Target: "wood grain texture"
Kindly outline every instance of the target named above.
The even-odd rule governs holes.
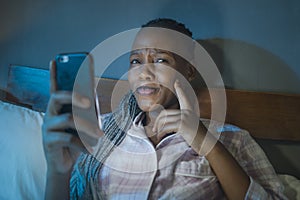
[[[294,95],[260,92],[243,91],[226,89],[227,105],[226,122],[248,130],[252,136],[262,139],[284,140],[295,141],[300,141],[300,95]],[[101,112],[103,113],[110,112],[112,108],[117,105],[122,96],[128,91],[128,81],[119,81],[111,79],[99,79],[99,84],[97,89],[101,106]],[[211,114],[211,100],[208,90],[198,90],[198,98],[201,117],[206,118],[210,118]],[[211,93],[218,93],[219,89],[211,89]],[[112,93],[120,94],[116,96]]]
[[[226,90],[227,102],[226,123],[234,124],[249,131],[251,135],[257,138],[264,139],[300,141],[300,115],[299,117],[300,109],[300,95],[292,95],[261,92],[257,92],[233,90],[228,89]],[[204,118],[209,118],[211,110],[209,94],[207,90],[199,92],[198,95],[200,109]],[[216,88],[213,92],[219,92]]]

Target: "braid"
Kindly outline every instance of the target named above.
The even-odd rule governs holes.
[[[72,199],[83,199],[90,198],[90,194],[97,195],[98,199],[104,199],[101,190],[100,186],[99,181],[100,170],[109,154],[111,153],[115,146],[119,145],[123,140],[134,119],[141,111],[137,104],[136,100],[132,92],[128,92],[121,101],[118,108],[110,115],[107,121],[105,121],[103,130],[105,134],[100,140],[98,144],[99,144],[97,151],[94,156],[89,154],[82,154],[78,160],[74,168],[70,182],[70,189]],[[78,174],[74,173],[77,171],[82,176],[78,178]]]
[[[140,108],[138,106],[135,98],[133,94],[130,92],[131,93],[126,94],[120,103],[118,109],[113,112],[106,123],[104,125],[105,138],[104,136],[102,140],[106,140],[101,148],[95,155],[95,156],[98,160],[102,162],[104,161],[106,156],[106,152],[110,152],[114,145],[119,145],[124,138],[133,121],[137,114],[141,112]]]

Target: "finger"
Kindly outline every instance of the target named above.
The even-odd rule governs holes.
[[[192,105],[190,103],[189,99],[185,93],[182,87],[179,82],[179,80],[176,80],[174,84],[175,91],[179,102],[180,108],[180,109],[193,110]]]
[[[175,133],[178,132],[178,127],[176,123],[168,123],[166,124],[165,124],[157,135],[158,140],[160,141],[167,135],[171,133]]]
[[[56,74],[56,65],[55,61],[51,60],[49,65],[50,75],[50,93],[52,93],[56,91],[57,89]]]
[[[88,121],[79,117],[80,116],[73,115],[74,119],[74,125],[76,129],[77,130],[86,135],[95,139],[97,139],[105,134],[104,133],[101,129],[100,129],[98,124],[91,123]]]
[[[73,106],[76,106],[80,108],[89,108],[91,106],[91,102],[89,98],[79,94],[75,92],[73,92],[72,95],[72,100]]]
[[[165,126],[171,123],[174,123],[178,126],[176,127],[180,127],[181,120],[181,116],[179,115],[175,115],[177,116],[169,116],[169,117],[164,119],[164,120],[159,121],[157,125],[157,132],[161,132],[159,131],[162,130],[164,126]]]
[[[73,114],[67,113],[61,115],[50,118],[47,121],[43,126],[44,132],[58,131],[65,132],[66,134],[66,130],[70,129],[74,130],[78,133],[79,133],[81,138],[87,143],[91,145],[95,145],[99,138],[104,135],[103,131],[99,128],[98,124],[90,123],[89,121],[76,117],[76,125],[73,118]],[[69,133],[67,134],[73,135],[73,134],[68,132]]]
[[[179,125],[178,125],[180,122],[180,120],[175,119],[174,121],[170,121],[163,124],[159,127],[157,133],[158,135],[165,132],[166,131],[170,129],[171,132],[167,132],[165,133],[178,132],[179,130]]]
[[[65,113],[54,117],[50,117],[47,119],[43,125],[45,130],[50,131],[60,130],[64,130],[69,128],[73,128],[75,127],[74,124],[73,117],[71,113]]]
[[[76,116],[74,120],[74,115],[69,113],[66,113],[59,116],[54,117],[48,120],[45,126],[46,131],[59,131],[66,132],[67,129],[71,129],[76,131],[76,132],[80,133],[80,137],[85,140],[89,143],[94,144],[99,138],[100,137],[104,135],[103,131],[99,129],[99,127],[97,124],[91,123],[88,121],[77,117]],[[73,134],[69,133],[67,133],[71,135]]]
[[[57,115],[61,109],[63,105],[73,104],[73,106],[76,106],[80,108],[89,108],[91,105],[90,101],[88,98],[84,97],[81,95],[74,93],[73,94],[69,91],[57,91],[53,93],[52,94],[48,103],[47,112],[47,114],[50,114],[50,116],[55,115]]]
[[[71,92],[65,91],[57,91],[53,93],[51,95],[48,103],[46,115],[49,116],[57,115],[61,109],[63,105],[71,104],[72,102],[72,97]]]
[[[158,116],[156,118],[153,126],[153,130],[151,131],[156,132],[157,132],[157,131],[158,127],[157,129],[159,123],[163,122],[161,121],[166,121],[167,116],[168,117],[180,115],[180,110],[175,110],[171,109],[173,110],[162,110]]]
[[[51,132],[47,132],[47,137],[46,135],[43,139],[44,144],[49,148],[63,147],[67,147],[71,144],[77,145],[79,147],[83,147],[83,146],[78,137],[68,133],[57,131],[49,131]]]
[[[46,147],[51,150],[64,148],[66,147],[74,149],[77,151],[81,151],[85,152],[86,150],[81,141],[77,136],[72,135],[68,133],[56,131],[51,131],[53,132],[48,132],[46,137],[43,138],[43,141]]]
[[[170,112],[172,113],[164,112],[158,116],[153,127],[153,132],[159,132],[159,130],[163,127],[165,123],[168,123],[173,121],[179,123],[180,123],[181,117],[181,115],[180,110],[178,110],[174,111],[176,110],[172,111]]]
[[[46,145],[47,146],[61,142],[70,142],[72,137],[75,137],[70,134],[62,132],[56,131],[49,131],[44,135],[43,140],[43,141]]]

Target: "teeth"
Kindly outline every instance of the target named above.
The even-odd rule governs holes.
[[[143,95],[149,95],[153,93],[156,93],[154,92],[158,89],[154,88],[151,88],[146,86],[142,86],[137,89],[138,93],[142,94]]]

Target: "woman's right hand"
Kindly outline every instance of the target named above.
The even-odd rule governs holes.
[[[72,103],[75,106],[81,109],[87,108],[91,106],[89,100],[79,95],[72,95],[72,93],[68,91],[56,91],[56,81],[55,74],[56,67],[55,62],[50,62],[50,76],[51,94],[46,113],[45,114],[43,126],[42,126],[44,150],[48,169],[48,174],[64,174],[70,176],[71,171],[74,164],[81,152],[88,152],[80,139],[78,135],[66,132],[67,129],[77,129],[81,134],[85,134],[91,141],[97,141],[102,132],[99,128],[97,124],[92,124],[82,119],[76,121],[76,127],[74,121],[72,113],[60,113],[61,106]],[[77,121],[82,122],[80,125]],[[76,116],[77,119],[80,116]]]
[[[44,150],[47,162],[48,171],[62,173],[66,173],[70,171],[74,163],[79,155],[81,151],[85,151],[84,147],[78,136],[66,132],[65,130],[70,128],[73,129],[75,128],[72,114],[70,113],[59,114],[59,111],[64,104],[70,104],[72,101],[72,96],[70,92],[53,92],[51,95],[46,113],[44,118],[44,122],[42,128],[43,136],[43,140]]]
[[[100,129],[98,124],[90,122],[81,118],[80,113],[77,115],[70,113],[60,113],[62,106],[72,104],[72,108],[86,109],[92,106],[88,98],[65,91],[57,91],[55,73],[56,75],[56,66],[53,60],[50,64],[50,84],[51,94],[46,113],[45,112],[44,122],[42,127],[44,151],[47,164],[47,180],[45,194],[45,199],[69,199],[69,182],[71,175],[72,168],[81,152],[87,152],[86,146],[90,144],[93,146],[98,142],[99,137],[103,135],[103,133]],[[67,132],[68,129],[76,130],[84,140],[85,147],[78,135]],[[75,128],[74,117],[76,117],[76,126]]]

